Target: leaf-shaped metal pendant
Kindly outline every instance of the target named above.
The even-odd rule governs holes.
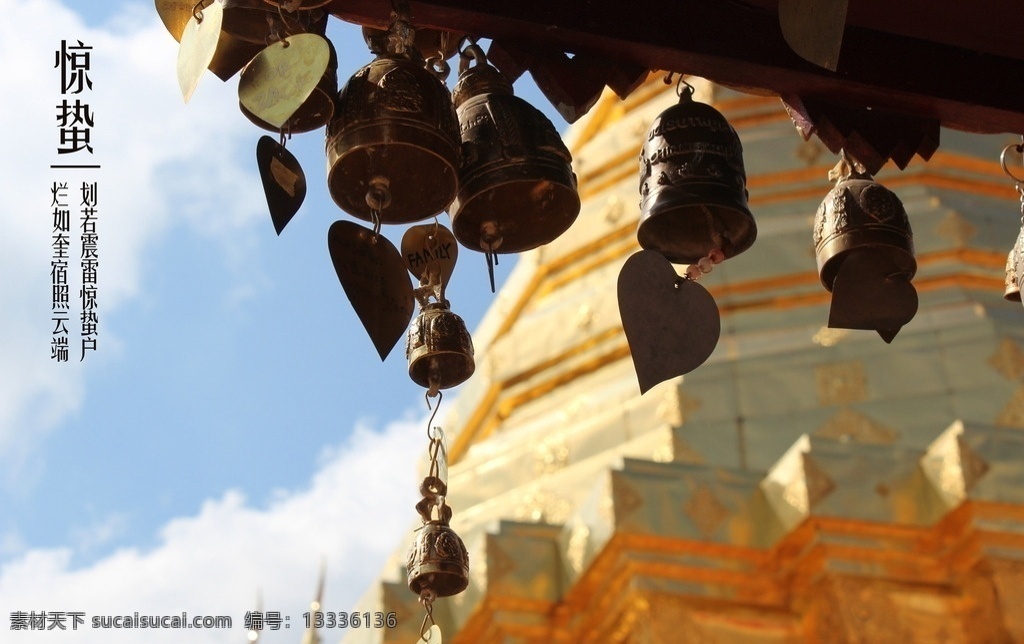
[[[347,296],[383,361],[403,335],[412,318],[415,306],[412,286],[406,272],[405,263],[396,247],[383,236],[353,222],[338,220],[329,228],[328,247],[338,277]]]
[[[305,33],[291,36],[271,44],[253,58],[242,72],[239,82],[238,94],[240,103],[255,116],[275,127],[282,127],[311,94],[324,74],[330,61],[330,45],[321,35]]]
[[[189,19],[181,35],[177,63],[177,74],[180,88],[185,102],[189,101],[199,81],[213,59],[218,45],[223,18],[223,6],[218,2],[214,2],[205,8],[199,9]]]
[[[280,143],[269,136],[262,136],[258,142],[256,150],[257,163],[272,220],[278,236],[300,208],[306,194],[306,182],[304,174],[296,158]]]
[[[792,50],[805,60],[832,71],[836,70],[842,43],[848,8],[848,0],[780,0],[778,9],[780,26],[784,38]]]
[[[430,274],[434,274],[443,286],[447,286],[453,272],[458,254],[458,245],[452,232],[446,227],[437,223],[412,226],[404,234],[401,245],[402,254],[410,272],[421,283],[428,283]]]
[[[720,315],[712,296],[697,282],[681,278],[667,259],[656,251],[643,250],[628,258],[619,275],[617,289],[620,314],[642,394],[660,382],[689,372],[704,363],[714,350],[720,335]]]

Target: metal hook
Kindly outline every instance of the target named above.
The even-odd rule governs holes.
[[[192,11],[192,15],[198,23],[201,23],[204,19],[201,6],[202,7],[204,0],[199,0],[193,7]]]
[[[681,73],[676,85],[676,93],[678,97],[682,98],[684,91],[691,98],[695,92],[695,88],[685,80],[683,75]],[[681,89],[682,86],[685,86],[685,90]]]
[[[1000,156],[1000,165],[1005,174],[1015,181],[1018,184],[1024,183],[1024,178],[1017,177],[1009,170],[1006,157],[1007,153],[1011,148],[1024,157],[1024,135],[1022,135],[1022,143],[1018,144],[1010,144],[1004,147]]]
[[[425,615],[420,630],[420,641],[429,642],[426,636],[429,629],[436,624],[432,616],[432,609],[433,597],[424,597],[424,595],[429,595],[434,591],[424,590],[420,598],[420,602],[425,608]]]

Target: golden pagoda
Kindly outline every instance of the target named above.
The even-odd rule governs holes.
[[[796,643],[971,643],[1024,641],[1024,310],[1003,299],[1003,268],[1020,225],[1018,196],[997,162],[1006,136],[979,136],[944,130],[942,146],[927,163],[916,158],[904,171],[883,170],[877,178],[900,197],[911,219],[918,264],[919,312],[889,346],[874,333],[827,328],[829,295],[818,281],[811,233],[814,214],[831,185],[826,176],[837,158],[814,139],[803,143],[778,99],[741,94],[694,79],[696,99],[714,105],[740,133],[758,238],[751,250],[718,266],[702,280],[722,312],[722,338],[704,366],[640,395],[614,296],[617,272],[637,247],[637,156],[652,119],[678,100],[674,91],[655,77],[623,101],[609,92],[567,135],[584,205],[575,225],[555,242],[522,256],[475,335],[477,372],[447,407],[452,525],[470,549],[469,590],[433,606],[446,643],[576,642],[769,644]],[[416,642],[424,612],[406,586],[404,565],[407,540],[357,610],[397,612],[397,628],[349,630],[345,642]]]

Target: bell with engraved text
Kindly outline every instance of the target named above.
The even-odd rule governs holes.
[[[693,264],[718,249],[726,260],[748,249],[756,239],[756,224],[747,204],[746,180],[740,139],[723,115],[711,106],[693,100],[693,87],[686,84],[679,103],[662,112],[651,126],[640,155],[640,172],[641,216],[637,236],[641,248],[659,252],[671,262],[679,264]]]
[[[461,129],[462,151],[458,193],[450,208],[454,234],[460,243],[470,249],[491,253],[519,253],[550,242],[567,230],[575,220],[580,209],[576,177],[572,170],[570,154],[551,122],[538,110],[521,98],[514,96],[512,85],[502,73],[488,63],[482,49],[475,44],[466,48],[461,57],[459,79],[452,93]]]
[[[427,69],[413,44],[413,29],[398,19],[392,27],[383,52],[372,62],[358,71],[341,90],[327,135],[328,189],[337,205],[353,216],[368,221],[379,215],[380,223],[393,224],[409,223],[437,215],[451,203],[458,186],[458,123],[448,89],[435,73]],[[375,185],[388,186],[391,195],[386,203],[368,198]]]

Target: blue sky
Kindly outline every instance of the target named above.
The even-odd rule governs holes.
[[[423,391],[409,380],[401,343],[382,365],[339,286],[325,245],[329,223],[345,217],[326,193],[323,131],[296,136],[288,145],[304,167],[310,189],[303,208],[279,238],[273,231],[253,157],[260,131],[237,111],[236,79],[225,83],[207,73],[189,104],[183,105],[175,77],[176,43],[161,25],[151,0],[115,3],[0,0],[0,77],[6,92],[0,111],[8,130],[0,173],[5,200],[0,209],[5,231],[0,238],[0,326],[5,342],[0,357],[0,624],[4,641],[119,642],[109,632],[23,633],[7,631],[12,610],[81,610],[91,614],[190,612],[242,616],[261,587],[267,608],[300,616],[310,598],[321,556],[328,562],[327,605],[335,611],[351,608],[413,523],[417,461],[426,453]],[[50,361],[49,186],[55,180],[82,181],[84,175],[57,175],[55,105],[61,100],[53,56],[63,38],[93,45],[91,108],[99,200],[99,349],[80,364]],[[463,250],[447,297],[473,329],[491,301],[483,255]],[[332,20],[330,34],[340,52],[340,82],[370,60],[356,28]],[[143,641],[238,642],[244,635],[239,625],[230,632],[148,633]],[[563,127],[548,103],[521,81],[516,89]],[[298,641],[296,630],[264,639],[269,643]],[[514,262],[506,256],[496,271],[500,284]]]

